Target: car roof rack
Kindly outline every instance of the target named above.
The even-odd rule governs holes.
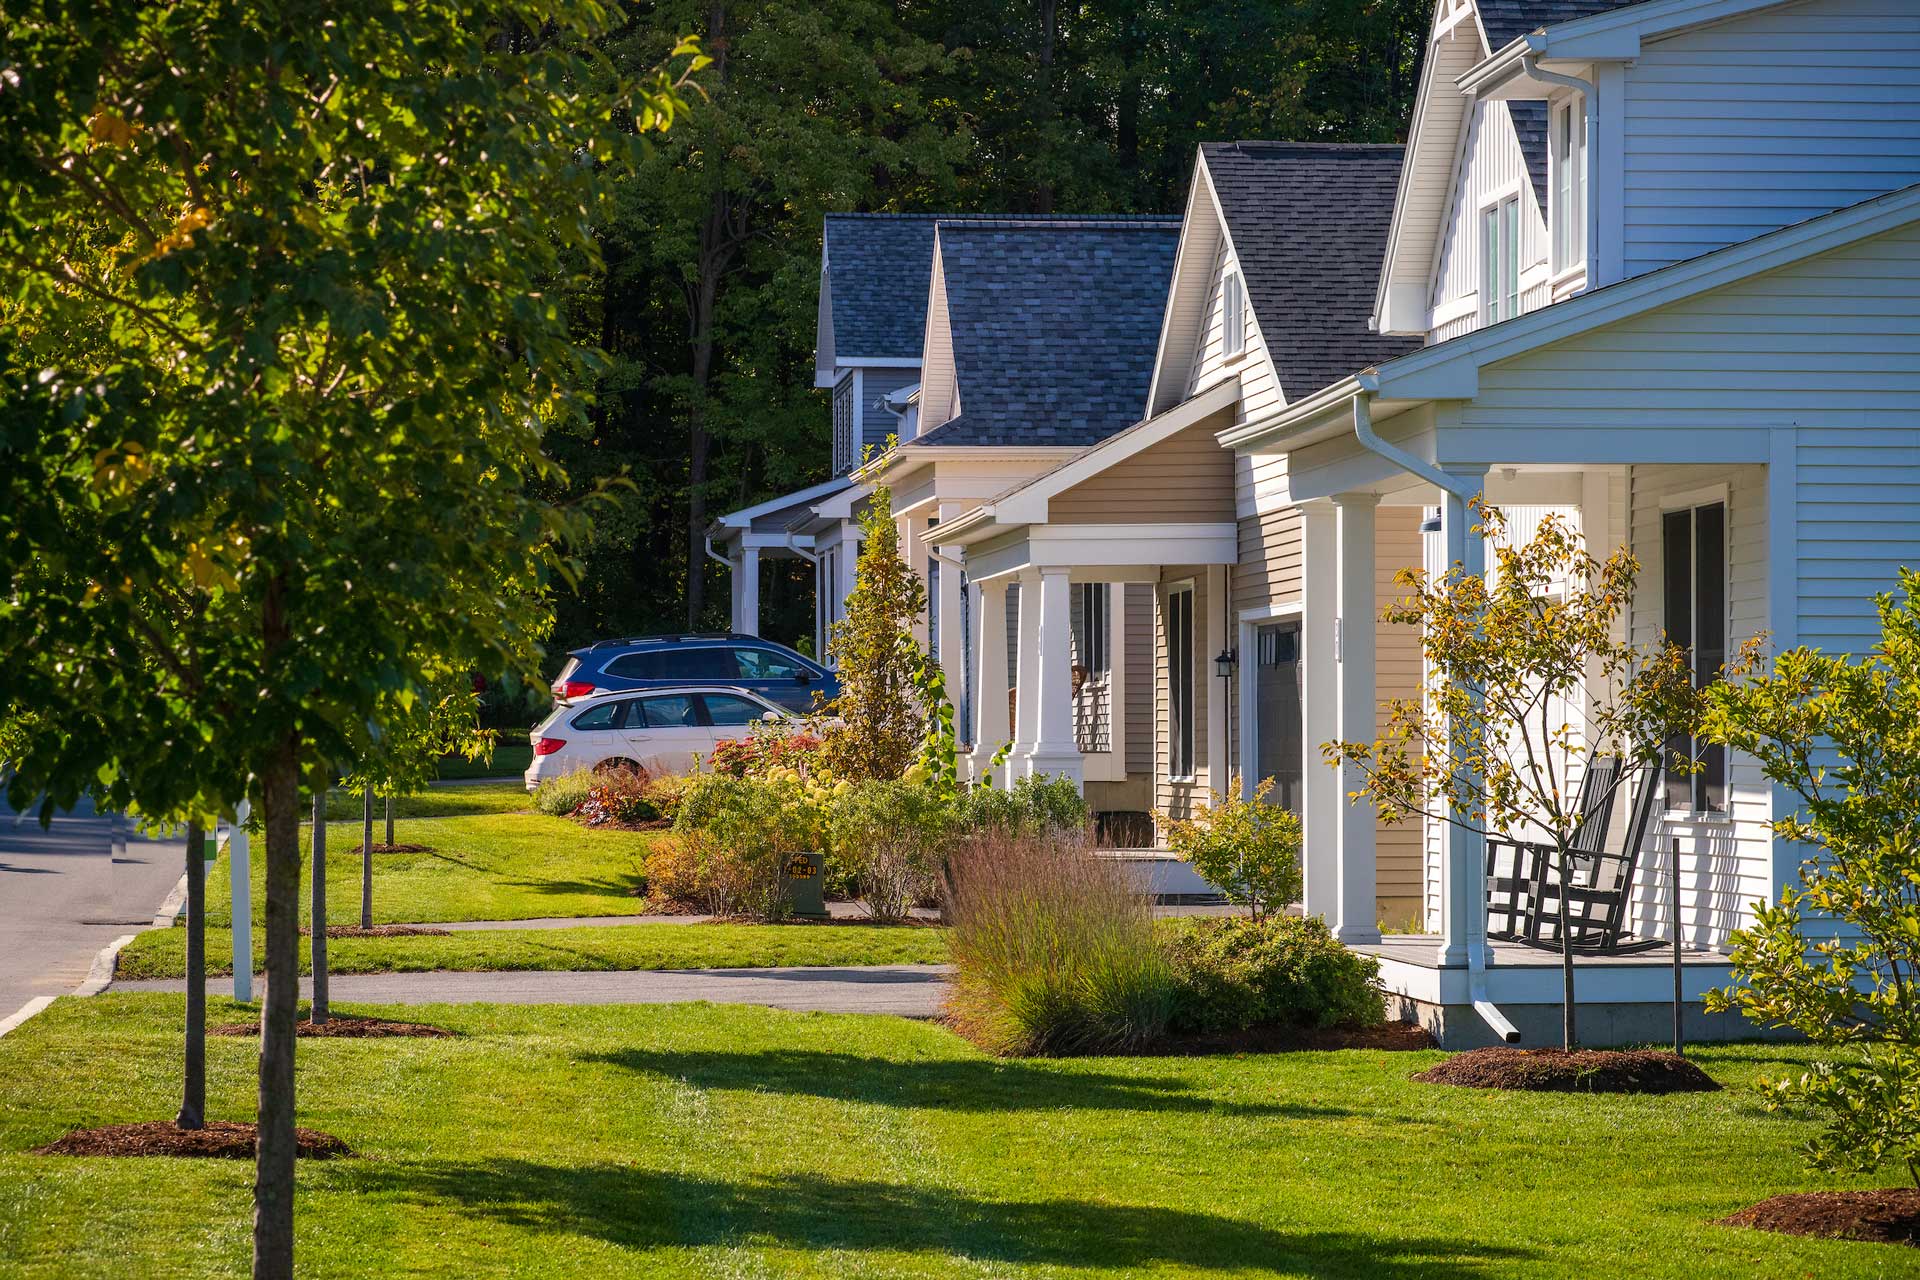
[[[616,638],[599,641],[586,647],[590,650],[613,647],[622,647],[652,643],[679,643],[691,640],[757,640],[761,638],[740,633],[726,632],[683,632]]]

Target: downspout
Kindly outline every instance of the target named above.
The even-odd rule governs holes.
[[[1599,201],[1596,197],[1594,176],[1599,130],[1599,91],[1596,83],[1561,73],[1546,70],[1538,66],[1539,48],[1533,48],[1520,59],[1523,70],[1530,78],[1582,92],[1586,131],[1585,150],[1587,172],[1583,175],[1585,200],[1584,229],[1588,290],[1598,288],[1603,282],[1598,267],[1598,215]],[[1536,37],[1529,36],[1530,46]]]
[[[1427,481],[1464,503],[1479,495],[1479,485],[1451,474],[1404,449],[1384,440],[1375,432],[1371,417],[1371,398],[1380,390],[1377,376],[1369,372],[1355,376],[1360,391],[1353,398],[1353,423],[1356,441],[1366,450],[1384,458],[1402,470]],[[1468,949],[1468,969],[1470,1000],[1475,1013],[1507,1043],[1519,1043],[1522,1034],[1488,997],[1484,953],[1480,945]]]
[[[708,533],[705,537],[705,546],[706,554],[714,560],[736,571],[741,567],[739,562],[722,554],[715,549],[712,534]]]

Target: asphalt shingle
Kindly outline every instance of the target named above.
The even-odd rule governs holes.
[[[1541,28],[1640,3],[1645,0],[1476,0],[1476,8],[1491,51],[1497,51],[1522,36]]]
[[[1297,400],[1363,368],[1418,347],[1419,339],[1375,334],[1369,327],[1404,151],[1401,146],[1242,142],[1203,145],[1202,150],[1259,327],[1287,400]]]
[[[924,445],[1092,445],[1136,422],[1146,403],[1180,228],[1179,218],[1143,218],[941,222],[938,232],[962,415],[923,433],[914,443]]]

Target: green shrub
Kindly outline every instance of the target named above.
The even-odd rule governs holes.
[[[1090,821],[1090,813],[1078,788],[1069,777],[1025,777],[1018,779],[1010,789],[975,784],[960,794],[958,825],[969,832],[992,832],[1016,836],[1041,835],[1051,832],[1081,833]]]
[[[857,884],[868,912],[876,921],[891,922],[905,918],[913,905],[933,894],[954,825],[953,805],[943,792],[928,782],[856,782],[835,797],[829,817],[829,848],[832,861]]]
[[[787,856],[793,853],[823,848],[822,809],[806,783],[794,778],[736,778],[722,774],[701,775],[685,790],[673,827],[695,865],[695,879],[702,887],[710,913],[725,916],[742,915],[766,921],[785,920],[793,911],[784,872]]]
[[[1275,783],[1270,778],[1260,783],[1251,797],[1242,797],[1239,778],[1231,779],[1227,796],[1212,792],[1212,803],[1187,820],[1163,815],[1167,830],[1168,847],[1236,904],[1248,906],[1256,920],[1299,899],[1302,886],[1301,858],[1302,830],[1299,818],[1288,810],[1263,802]]]
[[[598,773],[589,792],[575,813],[590,826],[614,825],[627,826],[658,820],[661,811],[651,798],[651,780],[645,772],[622,768]]]
[[[984,1048],[1002,1055],[1042,1055],[1123,1051],[1141,1048],[1164,1034],[1173,999],[1173,974],[1157,940],[1147,899],[1136,891],[1119,863],[1095,856],[1085,828],[1030,836],[991,831],[962,838],[951,853],[945,887],[954,975],[947,1009],[957,1030]]]
[[[1173,1029],[1192,1032],[1240,1031],[1263,1026],[1325,1027],[1377,1025],[1385,1019],[1376,958],[1348,950],[1335,940],[1322,919],[1274,916],[1261,920],[1235,919],[1188,920],[1164,926],[1163,939],[1174,977]]]
[[[533,805],[539,812],[552,816],[565,816],[574,813],[586,799],[596,780],[596,776],[591,770],[583,768],[567,774],[542,780],[533,794]]]

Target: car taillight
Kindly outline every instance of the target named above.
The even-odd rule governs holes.
[[[590,682],[569,680],[562,683],[555,691],[558,696],[567,699],[571,699],[587,697],[595,691],[596,686]]]
[[[545,756],[555,753],[565,746],[565,741],[560,739],[548,737],[541,737],[535,741],[533,749],[536,756]]]

